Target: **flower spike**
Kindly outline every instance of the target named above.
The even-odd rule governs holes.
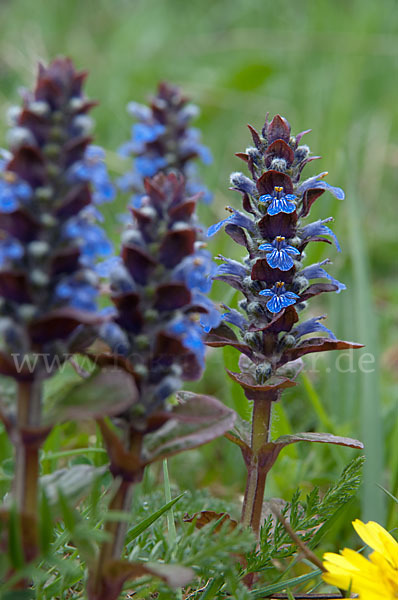
[[[208,234],[213,235],[224,226],[226,232],[237,243],[246,248],[247,254],[241,262],[222,257],[222,263],[213,277],[228,284],[242,296],[238,304],[239,310],[226,307],[221,325],[210,331],[207,344],[213,347],[231,346],[240,352],[239,372],[226,371],[230,378],[241,386],[248,400],[253,401],[252,423],[246,426],[252,433],[251,439],[239,435],[236,443],[241,447],[248,473],[241,520],[244,526],[250,526],[258,536],[261,527],[264,490],[267,472],[272,466],[279,452],[278,443],[270,441],[272,410],[272,404],[280,398],[283,389],[296,385],[295,379],[301,368],[301,357],[309,353],[359,347],[361,345],[338,340],[321,321],[325,317],[299,319],[311,298],[323,292],[339,292],[346,287],[330,275],[323,267],[331,261],[327,259],[314,265],[304,266],[306,246],[313,241],[332,242],[340,249],[335,233],[326,225],[331,219],[320,220],[307,225],[302,221],[309,213],[314,202],[327,190],[340,198],[345,197],[341,189],[330,186],[322,178],[328,174],[323,173],[300,184],[301,171],[312,158],[308,146],[299,145],[302,134],[292,138],[290,124],[278,114],[269,123],[268,116],[260,134],[250,126],[254,146],[239,154],[247,163],[252,179],[240,173],[233,173],[231,180],[234,190],[241,192],[243,209],[248,216],[233,208],[230,217],[210,227]],[[313,434],[301,434],[296,438],[313,440]],[[354,447],[363,447],[357,440],[350,440]],[[330,281],[313,283],[311,279],[326,279]],[[342,437],[334,443],[346,444]],[[228,438],[235,441],[235,435]]]
[[[261,134],[250,128],[255,147],[247,150],[244,156],[253,179],[236,172],[231,175],[232,187],[241,193],[243,200],[243,212],[231,207],[231,215],[208,228],[208,236],[215,235],[223,226],[232,239],[247,249],[249,255],[241,262],[222,257],[223,262],[214,273],[213,278],[224,281],[243,294],[244,298],[239,304],[240,311],[223,313],[223,320],[237,327],[242,340],[233,342],[244,353],[248,355],[246,340],[252,340],[251,358],[255,364],[268,363],[273,366],[268,373],[268,378],[278,374],[279,365],[289,362],[291,356],[314,351],[310,338],[301,340],[305,334],[323,333],[329,336],[329,344],[317,344],[322,351],[358,345],[338,341],[332,332],[317,319],[308,319],[297,325],[302,312],[313,296],[325,292],[345,290],[345,286],[329,274],[325,267],[330,259],[308,266],[304,264],[306,246],[313,241],[334,242],[338,252],[340,248],[336,235],[328,225],[332,217],[306,224],[304,218],[309,212],[314,201],[328,190],[340,199],[344,197],[342,190],[326,183],[324,178],[329,174],[325,171],[300,183],[302,169],[310,159],[308,146],[299,145],[301,135],[292,138],[289,123],[278,114],[270,123],[267,119]],[[223,342],[218,340],[218,345],[232,343],[235,333],[226,333],[226,322],[221,329]],[[216,344],[217,333],[212,331],[210,345]],[[314,279],[328,279],[327,283],[313,282]],[[264,373],[260,373],[258,381],[264,381]],[[246,366],[252,377],[255,370]]]

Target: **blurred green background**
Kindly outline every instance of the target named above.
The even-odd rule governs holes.
[[[312,220],[332,216],[344,252],[338,256],[334,248],[319,245],[310,251],[309,262],[332,257],[334,275],[346,282],[348,290],[321,300],[309,309],[314,316],[328,312],[328,323],[338,337],[366,343],[366,349],[336,361],[337,353],[309,364],[298,388],[288,392],[276,410],[275,434],[309,430],[326,431],[360,438],[365,443],[367,458],[361,504],[353,515],[392,526],[397,523],[398,510],[378,485],[398,495],[398,291],[397,267],[398,243],[396,192],[398,181],[398,9],[396,0],[215,0],[0,0],[0,110],[5,115],[7,107],[19,101],[19,87],[33,85],[37,60],[48,61],[59,54],[72,56],[78,67],[89,70],[88,94],[102,102],[95,111],[97,142],[107,149],[110,165],[117,170],[116,148],[129,137],[131,121],[124,108],[129,100],[144,102],[162,78],[181,85],[203,112],[197,123],[203,130],[203,141],[213,152],[214,164],[202,171],[206,183],[215,193],[214,203],[200,212],[206,226],[223,216],[225,204],[239,205],[239,195],[228,191],[228,174],[246,166],[233,155],[251,143],[246,124],[261,127],[266,112],[283,114],[291,122],[293,132],[313,128],[305,140],[323,159],[306,167],[306,176],[329,170],[328,182],[346,189],[346,201],[339,202],[326,193],[313,208]],[[224,498],[242,494],[245,470],[238,452],[225,440],[219,440],[204,448],[170,460],[171,476],[183,487],[209,486],[213,493]],[[291,446],[278,460],[266,494],[288,498],[299,484],[307,493],[314,483],[323,486],[332,481],[352,455],[349,450],[315,445]],[[249,408],[240,391],[222,376],[223,362],[236,367],[235,351],[211,350],[205,380],[195,387],[222,398],[245,416]],[[209,246],[216,253],[238,257],[240,252],[222,232]],[[117,216],[127,200],[119,197],[116,205],[106,209],[107,226],[116,242],[118,234]],[[69,429],[56,438],[71,447],[81,442],[80,432]],[[229,288],[216,283],[213,294],[218,301],[235,303]],[[6,119],[1,119],[1,145],[5,145]]]

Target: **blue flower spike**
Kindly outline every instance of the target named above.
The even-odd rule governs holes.
[[[147,193],[143,201],[143,207],[137,207],[132,221],[127,226],[122,238],[122,248],[119,260],[110,259],[97,268],[100,275],[109,277],[112,301],[116,312],[112,322],[120,328],[124,339],[120,343],[126,363],[131,365],[131,370],[138,373],[137,380],[143,411],[140,417],[143,421],[171,395],[181,387],[183,381],[199,379],[205,366],[205,335],[220,325],[222,317],[217,305],[206,295],[210,290],[217,267],[203,240],[203,230],[192,207],[196,203],[186,191],[183,175],[176,173],[159,173],[147,181]],[[117,348],[121,333],[115,326],[108,326],[101,329],[102,339],[111,347]],[[89,240],[95,249],[102,249],[103,242],[96,234]]]
[[[285,290],[285,283],[279,280],[273,287],[272,289],[266,289],[259,292],[260,296],[270,297],[266,305],[269,311],[273,313],[279,313],[282,309],[287,307],[296,303],[300,298],[297,294]]]
[[[288,271],[294,266],[294,262],[292,256],[300,255],[300,251],[296,248],[290,245],[288,245],[284,236],[277,236],[272,243],[267,243],[259,245],[259,250],[267,251],[266,259],[269,266],[274,269],[277,268],[283,271]]]
[[[95,266],[99,257],[110,253],[111,245],[98,221],[102,218],[95,204],[111,201],[115,194],[104,161],[105,153],[100,147],[90,145],[89,130],[92,122],[87,112],[94,106],[85,96],[83,87],[84,75],[75,70],[72,61],[66,58],[57,58],[46,67],[40,66],[35,88],[24,95],[23,108],[15,119],[9,132],[10,152],[0,152],[0,321],[8,323],[1,341],[1,352],[38,352],[51,357],[58,356],[60,366],[66,359],[75,334],[81,335],[81,350],[84,348],[84,327],[101,321],[102,317],[97,306],[99,284]],[[51,373],[39,363],[34,370],[33,379],[48,377]],[[8,346],[9,332],[17,332],[17,343]],[[18,286],[8,283],[18,273]],[[18,373],[11,372],[11,376],[18,378]],[[57,326],[52,326],[55,318]]]
[[[119,152],[124,158],[133,157],[131,170],[118,179],[117,183],[120,189],[131,193],[130,203],[135,209],[140,207],[142,197],[145,193],[145,178],[152,177],[161,172],[167,174],[171,172],[177,172],[185,176],[185,188],[188,196],[199,194],[202,202],[209,203],[212,199],[212,195],[201,181],[195,162],[199,160],[205,164],[211,163],[211,153],[200,141],[201,135],[199,130],[191,126],[191,122],[199,112],[194,105],[190,104],[179,88],[163,81],[158,87],[156,95],[152,99],[150,106],[139,105],[135,103],[128,104],[128,112],[138,121],[132,126],[130,139],[119,148]]]
[[[267,214],[271,216],[277,215],[282,212],[288,214],[293,213],[296,209],[296,204],[293,202],[298,198],[293,194],[283,194],[283,187],[275,186],[273,195],[268,194],[260,196],[259,202],[265,203],[270,202],[270,203],[267,209]]]

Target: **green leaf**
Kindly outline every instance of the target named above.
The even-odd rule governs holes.
[[[34,590],[15,590],[11,591],[8,591],[1,595],[2,600],[33,600],[36,596],[36,594]]]
[[[79,520],[78,514],[73,508],[73,507],[69,505],[68,499],[63,493],[60,488],[58,491],[58,501],[62,514],[62,518],[67,529],[71,532],[73,532]]]
[[[47,418],[50,423],[70,420],[89,419],[116,415],[123,411],[133,404],[137,398],[137,390],[133,378],[124,371],[114,368],[112,369],[104,369],[76,385],[54,403],[52,405],[51,411]]]
[[[395,496],[381,485],[379,483],[378,486],[393,502],[394,502],[398,504],[398,498]]]
[[[327,443],[339,445],[354,448],[363,449],[363,444],[358,440],[351,438],[339,436],[327,433],[303,432],[305,433],[300,433],[280,436],[277,440],[273,441],[272,444],[285,446],[294,443],[303,441],[321,443]]]
[[[351,498],[350,500],[346,502],[335,511],[330,518],[327,519],[323,524],[316,532],[308,543],[308,546],[312,549],[316,547],[320,542],[325,535],[335,526],[335,524],[351,505],[355,502],[355,498]]]
[[[250,447],[251,443],[251,423],[243,419],[237,414],[235,422],[232,428],[225,434],[228,439],[238,445],[242,447],[242,445]]]
[[[312,572],[307,574],[266,586],[257,590],[252,591],[250,595],[254,599],[260,599],[265,598],[273,594],[281,591],[301,584],[311,580],[322,574],[321,569],[317,569]]]
[[[144,441],[143,458],[144,464],[148,464],[158,459],[167,457],[180,452],[200,446],[220,436],[233,427],[236,417],[236,413],[216,399],[210,396],[183,391],[176,394],[180,403],[172,409],[171,413],[166,413],[168,420],[160,429],[146,436]]]
[[[182,497],[185,493],[182,493],[174,499],[167,503],[157,511],[145,519],[140,523],[131,529],[130,530],[127,535],[127,543],[131,542],[135,539],[149,527],[166,512],[176,504]]]
[[[45,489],[42,489],[39,508],[39,516],[40,520],[39,531],[39,540],[41,552],[45,555],[49,550],[51,545],[53,532],[52,529],[52,514],[51,507],[46,494]]]

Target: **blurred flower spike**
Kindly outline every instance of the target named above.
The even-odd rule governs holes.
[[[134,376],[140,399],[140,408],[134,407],[131,415],[135,428],[157,410],[163,407],[166,400],[181,387],[182,381],[198,379],[204,369],[205,331],[219,325],[222,316],[207,296],[216,267],[202,240],[202,230],[197,220],[195,210],[199,195],[191,196],[187,194],[184,177],[173,173],[167,175],[162,173],[145,180],[145,193],[142,197],[140,206],[131,208],[132,220],[123,233],[121,256],[99,265],[100,274],[109,276],[111,287],[111,297],[115,308],[112,320],[102,326],[101,335],[123,367]]]
[[[69,59],[58,58],[47,67],[40,66],[36,86],[33,92],[24,92],[22,107],[11,110],[12,126],[8,135],[10,150],[3,152],[0,167],[0,315],[2,341],[2,356],[0,372],[18,378],[29,376],[16,371],[10,359],[10,354],[24,355],[29,352],[46,352],[51,358],[61,349],[63,355],[79,347],[78,339],[82,324],[89,326],[99,323],[102,319],[97,310],[98,278],[93,267],[98,258],[111,254],[112,248],[103,230],[96,222],[100,216],[96,204],[114,199],[114,191],[106,170],[103,150],[90,145],[92,121],[88,113],[95,104],[84,96],[82,88],[86,73],[77,72]],[[46,373],[37,371],[28,377],[45,377]]]
[[[159,84],[157,94],[152,97],[149,107],[132,102],[128,106],[128,111],[138,122],[132,126],[131,139],[120,147],[119,151],[122,156],[133,157],[132,169],[119,179],[119,187],[124,191],[131,193],[131,204],[138,209],[145,193],[144,184],[145,177],[152,177],[160,172],[168,173],[173,172],[182,174],[186,179],[186,191],[188,195],[200,194],[200,199],[205,202],[211,202],[212,195],[199,178],[194,160],[199,159],[205,164],[212,163],[212,158],[210,152],[200,141],[201,136],[199,130],[190,126],[190,122],[198,115],[199,111],[196,106],[188,102],[187,98],[183,96],[179,88],[164,82]]]

